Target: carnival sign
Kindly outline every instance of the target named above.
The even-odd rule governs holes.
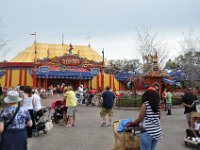
[[[80,58],[76,56],[71,56],[73,55],[69,56],[66,56],[59,58],[58,62],[60,65],[67,66],[81,66],[83,62],[84,61]]]
[[[48,72],[49,71],[49,67],[47,66],[43,66],[39,67],[38,71],[39,69],[39,72]]]
[[[100,73],[100,69],[99,69],[93,68],[95,69],[90,69],[90,73],[94,75],[96,75]]]

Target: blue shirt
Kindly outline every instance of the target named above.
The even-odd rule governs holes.
[[[7,129],[24,129],[26,126],[27,121],[30,121],[31,119],[30,115],[28,111],[21,107],[20,108],[18,112],[15,117],[15,118],[8,127]],[[9,121],[13,116],[17,108],[18,107],[12,106],[8,106],[10,107],[5,108],[1,114],[0,115],[0,122],[4,122],[4,124],[9,122]]]
[[[113,107],[114,103],[115,96],[113,92],[106,90],[108,91],[103,92],[102,96],[103,100],[103,107],[107,109],[111,109]]]

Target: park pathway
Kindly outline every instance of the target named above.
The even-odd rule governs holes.
[[[28,144],[29,150],[106,150],[114,145],[114,139],[112,129],[111,127],[103,128],[100,126],[101,122],[101,118],[99,116],[100,108],[94,107],[78,106],[76,114],[77,118],[76,127],[70,128],[66,128],[60,125],[61,124],[54,125],[53,129],[45,135],[41,133],[39,137],[34,137],[28,140]],[[183,137],[184,139],[186,124],[185,117],[183,114],[183,108],[174,108],[172,111],[172,116],[167,116],[164,111],[161,120],[163,131],[163,139],[159,142],[158,146],[158,150],[184,150],[191,149],[184,146]],[[125,119],[130,117],[135,118],[139,112],[139,108],[135,108],[129,109],[121,108],[119,109],[114,109],[115,114],[113,120]],[[57,98],[51,99],[43,99],[42,101],[43,105],[47,106],[51,106],[51,102]]]

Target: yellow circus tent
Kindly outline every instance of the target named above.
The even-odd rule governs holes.
[[[56,44],[36,43],[27,48],[23,51],[19,53],[9,61],[0,63],[0,82],[3,87],[14,87],[18,85],[25,86],[27,85],[32,86],[43,87],[47,88],[50,84],[58,84],[68,82],[72,83],[76,87],[80,84],[84,84],[85,87],[89,88],[98,89],[100,88],[104,90],[106,86],[110,86],[114,91],[118,91],[119,89],[124,90],[124,84],[116,79],[114,75],[110,74],[106,74],[102,71],[106,64],[106,60],[103,61],[102,56],[89,46],[72,45],[60,44]],[[51,76],[52,70],[47,76],[42,74],[35,71],[36,76],[34,78],[34,69],[38,70],[41,66],[41,64],[37,64],[38,60],[42,62],[42,60],[54,60],[58,58],[63,58],[69,56],[69,52],[70,48],[74,57],[82,59],[84,63],[88,63],[86,68],[83,64],[82,69],[79,69],[79,73],[76,68],[76,76],[71,76],[67,75],[67,72],[63,73],[62,71],[59,75],[55,76],[55,72]],[[84,76],[84,71],[86,75],[89,74],[91,70],[91,62],[97,62],[98,65],[104,62],[98,69],[101,72],[92,76]],[[58,63],[58,61],[54,61],[53,65],[56,67],[60,67],[59,64],[55,64],[55,62]],[[80,74],[84,77],[78,77],[77,74]],[[34,61],[36,57],[37,61],[35,63]],[[46,66],[43,62],[42,66]],[[67,68],[71,71],[75,70]],[[51,68],[53,68],[52,63],[51,64]],[[93,65],[95,70],[94,63]],[[67,63],[69,62],[67,59]],[[89,65],[89,69],[87,68]],[[65,76],[62,75],[65,74]]]
[[[37,50],[37,57],[38,59],[42,59],[46,57],[49,50],[49,57],[52,58],[56,56],[61,56],[68,52],[69,48],[70,50],[70,45],[55,44],[51,44],[37,43],[38,44],[34,44],[27,48],[23,51],[18,54],[12,59],[11,58],[10,62],[33,62],[34,58],[35,47]],[[90,60],[93,60],[98,62],[102,61],[102,57],[94,50],[89,46],[79,46],[73,45],[73,54],[80,54],[78,55],[82,58],[86,58]]]

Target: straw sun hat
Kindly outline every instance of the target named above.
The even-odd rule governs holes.
[[[16,91],[9,91],[7,95],[4,99],[4,102],[7,103],[16,103],[22,100],[23,99],[19,97],[19,93]]]

